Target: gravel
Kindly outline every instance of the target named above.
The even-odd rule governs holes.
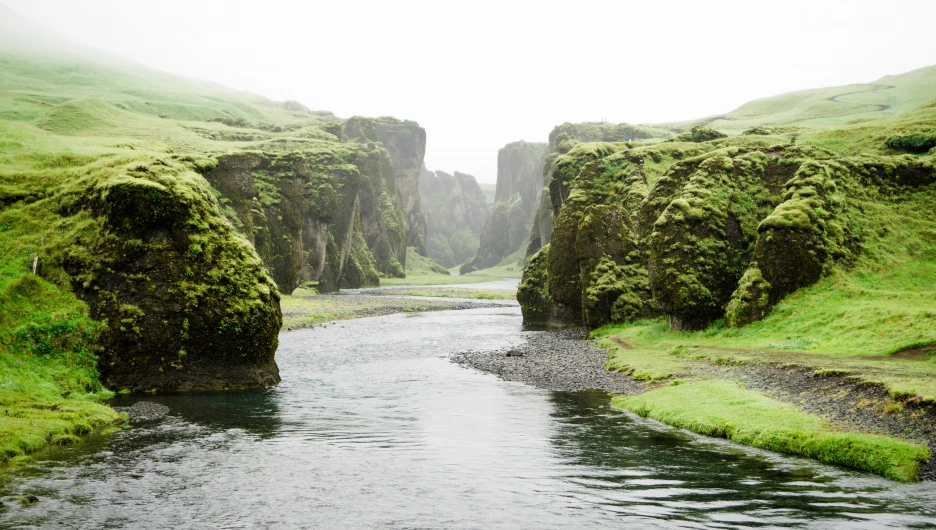
[[[556,391],[574,391],[594,389],[615,393],[630,394],[642,392],[645,386],[622,374],[605,370],[603,366],[607,358],[607,352],[584,341],[584,329],[560,331],[539,331],[525,332],[526,343],[512,349],[490,352],[464,351],[453,356],[452,360],[458,364],[494,374],[506,380],[522,382],[544,389]]]
[[[131,407],[113,407],[116,412],[126,412],[129,416],[131,422],[142,422],[153,421],[161,419],[170,411],[169,407],[157,403],[145,401],[135,402]]]

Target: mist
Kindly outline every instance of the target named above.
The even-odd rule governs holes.
[[[328,110],[342,117],[390,115],[417,121],[428,131],[427,167],[472,174],[481,182],[495,182],[497,149],[512,140],[545,141],[552,127],[563,122],[595,121],[653,123],[691,119],[726,112],[749,100],[794,90],[866,82],[936,62],[931,27],[936,5],[923,1],[874,2],[793,2],[766,5],[735,1],[650,3],[595,1],[573,4],[552,2],[383,2],[197,1],[165,0],[158,3],[115,0],[3,0],[6,5],[65,38],[164,71],[211,81],[277,99],[294,99],[313,109]]]

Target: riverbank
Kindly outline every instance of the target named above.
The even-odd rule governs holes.
[[[818,368],[818,360],[788,352],[763,352],[696,347],[683,345],[630,343],[621,337],[631,337],[619,327],[598,331],[598,341],[581,341],[582,331],[530,332],[527,344],[512,350],[490,354],[466,351],[452,358],[456,363],[549,390],[599,389],[618,394],[613,404],[632,412],[704,434],[728,438],[747,445],[815,458],[821,461],[869,471],[898,480],[936,480],[936,466],[929,456],[936,448],[936,420],[931,403],[921,400],[897,401],[883,384],[871,382],[845,370]]]
[[[281,305],[283,316],[283,331],[288,331],[312,327],[338,321],[402,313],[516,306],[517,302],[510,300],[511,294],[505,291],[469,290],[463,291],[440,287],[419,287],[418,291],[381,289],[371,289],[343,293],[318,295],[311,292],[296,291],[293,295],[281,297]],[[455,297],[457,293],[465,296]]]

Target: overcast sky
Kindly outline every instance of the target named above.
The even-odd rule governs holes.
[[[779,2],[729,1],[472,1],[468,2],[228,0],[0,0],[23,14],[68,37],[162,70],[209,80],[276,99],[296,99],[312,109],[329,110],[342,117],[389,115],[418,121],[428,131],[427,167],[471,173],[483,182],[495,182],[497,149],[512,140],[545,141],[553,126],[569,120],[649,123],[691,119],[728,111],[749,100],[794,90],[862,82],[936,63],[936,1],[858,1],[786,0]]]

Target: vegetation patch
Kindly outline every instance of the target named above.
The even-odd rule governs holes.
[[[803,455],[820,461],[872,472],[895,480],[906,481],[917,480],[921,463],[930,457],[930,451],[925,446],[889,437],[841,431],[829,422],[803,412],[791,405],[778,402],[756,392],[744,389],[732,382],[717,380],[684,382],[678,385],[665,386],[637,396],[614,398],[613,404],[643,416],[709,436],[723,437],[738,443],[783,453]]]

